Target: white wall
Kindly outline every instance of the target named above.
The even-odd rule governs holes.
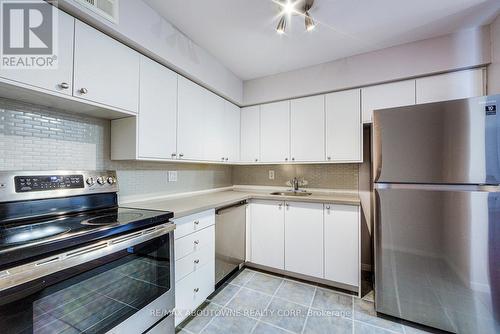
[[[492,63],[489,67],[488,72],[488,94],[500,94],[500,14],[496,19],[491,25],[491,41],[492,59]]]
[[[319,65],[266,77],[245,81],[243,101],[244,105],[256,104],[295,97],[315,94],[395,80],[487,64],[491,59],[489,26],[461,31],[453,34],[406,44],[350,57]]]
[[[76,5],[72,0],[59,0],[59,7],[127,44],[137,49],[158,61],[167,65],[171,68],[211,90],[237,104],[242,104],[242,81],[213,56],[193,42],[141,0],[120,0],[119,5],[119,24],[116,25],[104,19],[98,17],[93,13],[80,5]]]

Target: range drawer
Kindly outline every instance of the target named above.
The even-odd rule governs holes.
[[[214,263],[215,255],[215,249],[213,244],[207,246],[188,255],[180,259],[175,261],[175,278],[176,282],[182,279],[188,275],[192,273],[196,273],[199,269],[208,264]]]
[[[215,226],[211,226],[195,233],[190,234],[182,238],[175,240],[174,247],[175,245],[175,257],[176,261],[186,256],[202,249],[210,247],[214,247],[215,241]]]
[[[177,219],[173,219],[173,222],[177,225],[174,233],[175,240],[181,238],[187,235],[198,231],[215,224],[215,210],[212,209]]]
[[[214,261],[205,265],[195,272],[190,274],[176,283],[176,287],[175,298],[176,302],[175,323],[176,327],[181,322],[194,310],[203,303],[210,294],[214,291],[215,285],[215,269]]]

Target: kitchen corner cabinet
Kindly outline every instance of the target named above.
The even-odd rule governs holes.
[[[327,161],[340,162],[362,162],[362,134],[361,111],[361,89],[355,89],[333,93],[326,95],[326,154]]]
[[[485,86],[484,73],[484,69],[480,68],[481,69],[475,69],[455,72],[439,75],[421,78],[416,79],[416,103],[418,104],[435,102],[449,100],[475,97],[485,95],[486,91]]]
[[[77,20],[75,25],[74,50],[74,73],[73,96],[83,99],[137,113],[139,104],[139,80],[140,54],[117,41],[84,23]]]
[[[57,42],[59,46],[57,56],[57,69],[46,70],[4,69],[0,68],[0,77],[20,83],[51,91],[71,96],[73,89],[73,53],[74,33],[75,19],[71,16],[61,11],[58,11],[58,29]],[[49,3],[43,3],[47,6],[51,6]]]
[[[284,269],[284,246],[285,242],[284,207],[284,201],[262,201],[256,200],[251,202],[250,206],[251,214],[251,258],[253,263],[273,268]]]
[[[157,160],[170,160],[175,158],[176,152],[177,108],[177,74],[146,57],[141,57],[140,90],[140,104],[138,116],[112,120],[111,143],[112,160],[146,159]]]
[[[260,106],[254,106],[250,107],[241,108],[241,118],[240,161],[246,163],[260,161]]]
[[[285,270],[315,277],[323,278],[323,204],[317,203],[285,202]]]
[[[260,116],[260,143],[261,161],[263,162],[280,163],[290,161],[290,101],[283,101],[274,103],[266,104],[261,105]]]
[[[224,101],[224,114],[223,127],[220,133],[224,136],[223,141],[224,153],[226,157],[226,161],[233,162],[238,162],[240,159],[240,123],[241,111],[239,107],[227,101]]]
[[[360,282],[360,207],[347,205],[324,204],[324,242],[325,246],[324,257],[324,261],[325,279],[353,286],[359,286]]]
[[[292,161],[302,162],[321,161],[325,159],[325,95],[319,95],[310,97],[291,100],[290,105],[290,153]]]
[[[398,82],[391,83],[367,87],[361,89],[362,99],[362,117],[363,123],[371,123],[373,120],[373,111],[379,109],[398,107],[410,105],[415,105],[415,80],[407,80]]]

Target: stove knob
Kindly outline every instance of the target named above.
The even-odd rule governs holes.
[[[99,185],[103,185],[105,182],[104,176],[103,178],[102,176],[97,178],[97,182]]]
[[[95,181],[93,177],[90,177],[86,179],[86,183],[90,186],[93,186],[95,183]]]
[[[115,178],[110,176],[110,177],[107,178],[107,183],[111,185],[112,185],[116,182]]]

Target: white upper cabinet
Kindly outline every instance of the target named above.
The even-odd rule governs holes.
[[[236,162],[240,160],[240,108],[237,106],[227,101],[224,101],[224,127],[222,130],[224,137],[224,144],[226,157],[226,161],[232,162]]]
[[[285,245],[284,236],[285,231],[284,222],[284,202],[280,201],[260,201],[256,200],[251,202],[250,206],[251,224],[251,262],[273,268],[284,269],[284,249]],[[304,223],[302,221],[302,228]]]
[[[323,95],[291,100],[290,108],[291,126],[290,144],[291,158],[292,161],[321,161],[325,159],[325,97]]]
[[[204,111],[208,108],[205,104],[207,94],[205,89],[184,77],[178,76],[178,120],[177,143],[177,151],[179,159],[200,160],[204,160],[204,142],[207,138],[204,138],[205,124],[203,124],[204,116]]]
[[[252,106],[252,107],[241,108],[241,117],[240,150],[240,162],[258,162],[260,159],[260,106]]]
[[[483,69],[475,69],[456,72],[416,79],[416,101],[418,104],[442,101],[480,96],[485,95]]]
[[[358,162],[362,161],[362,134],[361,111],[361,91],[358,89],[339,92],[326,95],[326,157],[328,161],[341,162],[347,161],[354,162]]]
[[[227,155],[227,151],[225,141],[225,126],[224,99],[203,88],[203,100],[204,100],[202,113],[197,121],[201,123],[202,129],[202,140],[197,144],[204,146],[203,151],[204,152],[202,160],[224,162]]]
[[[323,278],[323,255],[324,251],[323,240],[323,204],[315,203],[286,202],[285,207],[285,270],[319,278]]]
[[[58,11],[58,39],[57,68],[48,70],[32,70],[0,69],[0,77],[15,81],[21,83],[56,92],[72,96],[73,64],[73,52],[74,30],[75,19],[62,11]],[[49,3],[44,5],[51,6]]]
[[[83,99],[137,113],[139,102],[139,78],[140,54],[93,28],[77,20],[75,26],[74,82],[73,89],[73,95]]]
[[[260,127],[261,161],[264,162],[274,162],[276,163],[289,161],[290,157],[290,101],[282,101],[284,102],[279,102],[261,105]]]
[[[140,105],[138,120],[138,155],[142,158],[147,158],[170,159],[175,157],[176,151],[177,109],[177,75],[167,68],[143,56],[141,56],[141,64]]]
[[[360,262],[360,256],[359,252],[360,246],[359,232],[360,226],[360,210],[358,206],[325,204],[324,219],[324,232],[325,248],[324,253],[325,273],[324,278],[328,280],[334,281],[353,286],[359,286],[360,282],[360,270],[359,266]]]
[[[415,105],[415,80],[403,81],[367,87],[362,89],[362,117],[363,123],[372,123],[373,110],[397,107],[411,105]]]

